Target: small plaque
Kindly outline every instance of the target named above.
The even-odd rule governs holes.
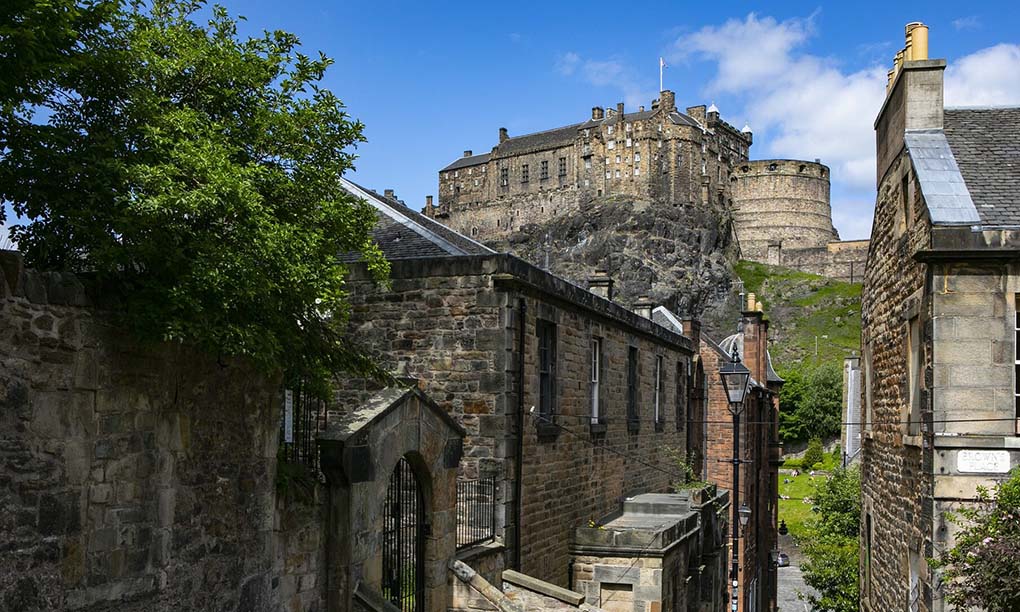
[[[1004,474],[1010,472],[1010,452],[1005,450],[998,451],[982,450],[960,450],[957,456],[957,468],[960,473],[993,473]]]

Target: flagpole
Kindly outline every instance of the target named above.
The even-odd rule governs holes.
[[[664,63],[662,58],[660,56],[659,61],[659,66],[660,88],[660,92],[664,91],[663,90],[663,65]]]

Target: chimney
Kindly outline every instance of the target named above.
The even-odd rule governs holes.
[[[699,105],[692,107],[687,107],[686,114],[697,122],[701,127],[706,127],[706,105]]]
[[[659,108],[666,112],[670,112],[676,110],[675,101],[675,95],[673,91],[669,90],[664,90],[660,92],[659,104]]]
[[[431,195],[426,195],[426,201],[425,208],[428,212],[429,211],[433,208],[433,196]]]
[[[928,27],[922,24],[915,22],[906,26],[905,48],[896,54],[885,101],[874,123],[877,145],[877,183],[881,183],[883,178],[903,147],[903,135],[906,130],[942,129],[944,104],[943,95],[943,79],[946,63],[945,59],[928,59]]]
[[[639,108],[639,112],[643,112],[642,113],[645,111],[645,107],[644,105],[640,105]]]
[[[764,384],[766,376],[767,359],[766,355],[767,347],[767,323],[761,310],[761,306],[754,293],[748,293],[747,298],[746,310],[742,312],[741,325],[743,337],[743,360],[745,365],[751,372],[752,377]]]
[[[617,105],[617,111],[618,115],[622,118],[624,114],[624,103],[622,102],[618,102]]]
[[[589,278],[587,282],[589,291],[598,296],[611,301],[613,300],[613,289],[614,281],[609,275],[607,270],[603,268],[597,268],[593,276]]]
[[[652,319],[652,311],[656,304],[646,295],[642,295],[634,304],[633,311],[640,316],[648,319]]]
[[[384,196],[391,199],[396,199],[396,197],[393,189],[384,189]]]
[[[604,108],[596,106],[592,108],[592,120],[600,120],[604,118]]]
[[[508,133],[506,127],[500,127],[499,130],[499,143],[502,143],[509,139]]]
[[[465,150],[463,153],[463,157],[466,158],[470,157],[473,155],[473,151],[471,150]]]
[[[689,318],[682,318],[681,322],[683,330],[683,335],[693,340],[696,346],[700,344],[701,323],[697,319]]]

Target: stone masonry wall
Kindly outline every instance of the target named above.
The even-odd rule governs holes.
[[[460,477],[470,479],[482,474],[496,474],[501,481],[496,533],[509,548],[512,542],[517,397],[519,298],[526,299],[524,408],[527,415],[538,402],[536,318],[557,324],[557,376],[556,423],[551,436],[538,437],[540,426],[532,416],[525,416],[523,467],[523,521],[521,527],[521,571],[564,587],[568,582],[569,535],[575,527],[615,509],[623,496],[641,492],[665,492],[673,473],[662,454],[664,446],[685,447],[685,421],[676,422],[675,374],[678,360],[690,360],[691,351],[575,305],[496,274],[498,258],[394,261],[390,290],[378,289],[357,274],[351,283],[353,305],[351,327],[371,352],[393,367],[405,366],[408,375],[422,379],[426,392],[467,429]],[[602,426],[591,429],[589,377],[592,335],[603,338]],[[626,368],[628,346],[639,347],[640,423],[638,431],[629,432],[626,421]],[[653,424],[654,356],[662,355],[662,426]]]
[[[224,363],[178,346],[139,346],[88,304],[83,285],[72,276],[24,271],[17,256],[4,251],[0,279],[0,600],[4,609],[28,612],[39,610],[276,610],[272,583],[273,479],[278,421],[276,382],[235,361]]]
[[[878,612],[906,608],[910,584],[910,558],[912,554],[921,574],[919,610],[930,610],[932,598],[925,557],[932,557],[931,526],[932,483],[930,442],[926,445],[921,427],[912,432],[904,422],[909,417],[907,325],[910,316],[920,316],[922,338],[930,338],[929,305],[925,301],[926,272],[924,265],[913,260],[913,253],[930,245],[930,229],[907,156],[900,154],[879,186],[869,259],[862,292],[862,343],[865,383],[865,421],[862,443],[862,489],[861,588],[862,610]],[[903,176],[908,175],[908,194],[901,194]],[[930,350],[921,365],[927,370],[930,366]]]

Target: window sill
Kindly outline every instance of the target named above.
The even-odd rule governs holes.
[[[559,434],[559,428],[555,423],[541,422],[536,425],[536,429],[539,442],[547,442],[556,440]]]

